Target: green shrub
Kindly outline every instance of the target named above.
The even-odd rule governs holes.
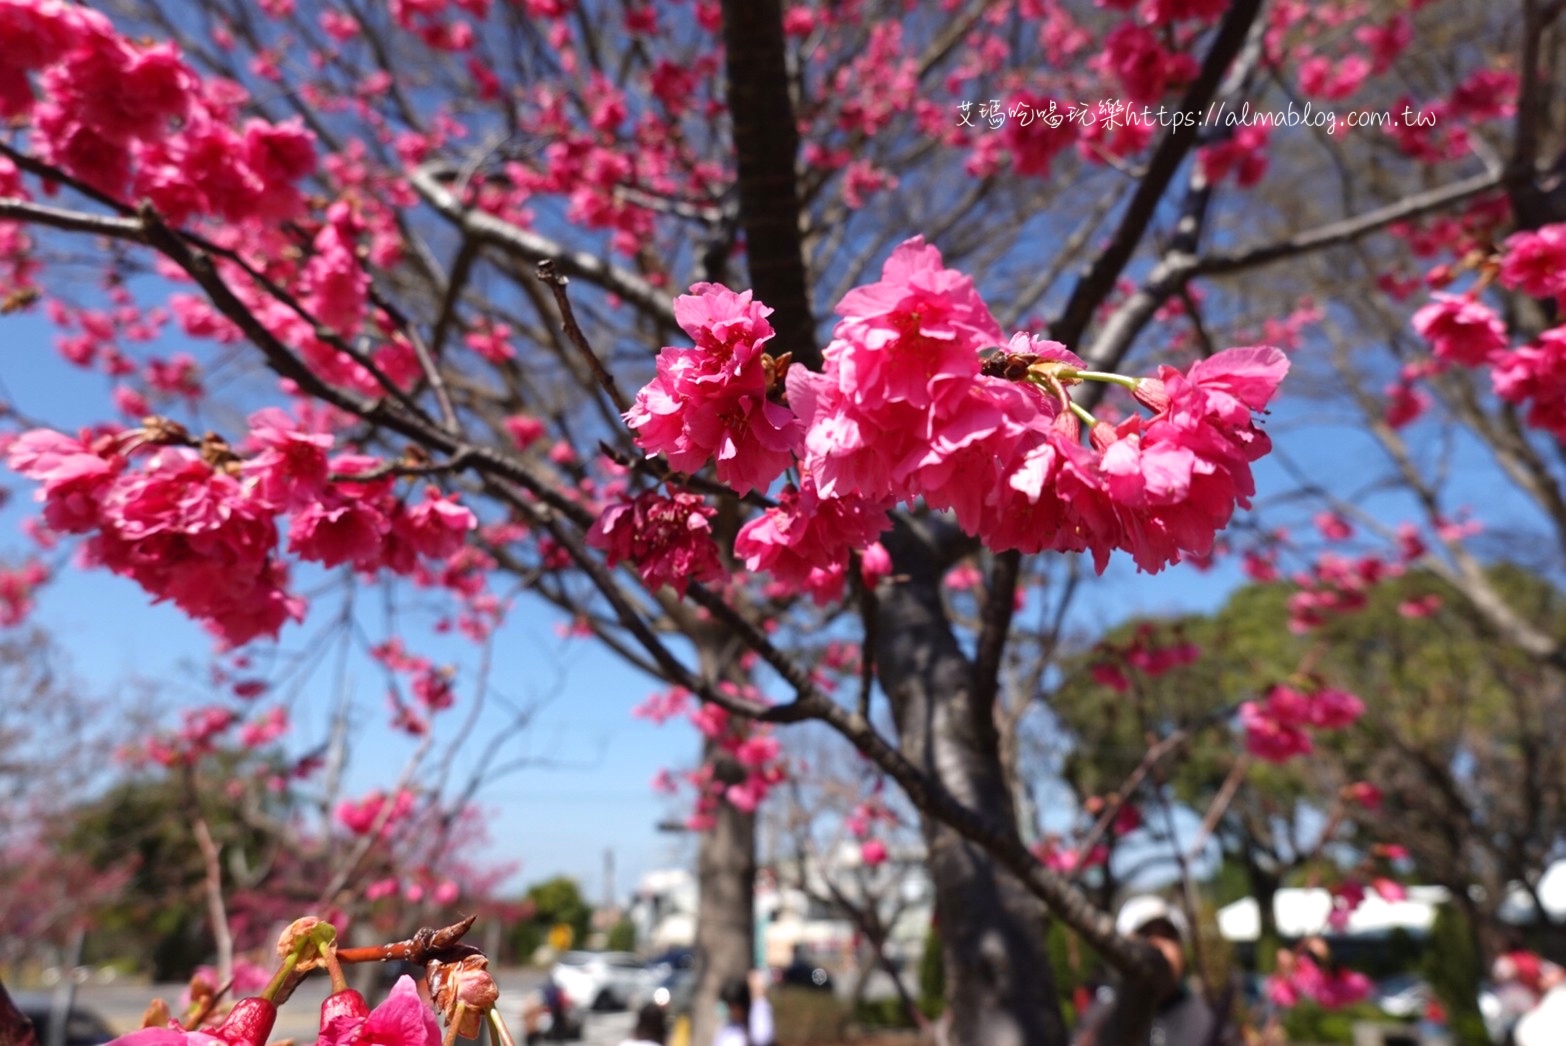
[[[637,942],[636,928],[633,922],[627,918],[621,918],[610,930],[607,937],[607,948],[611,951],[631,952],[635,950]]]
[[[1290,1042],[1332,1044],[1353,1042],[1353,1025],[1359,1021],[1388,1022],[1388,1018],[1373,1004],[1366,1002],[1335,1010],[1328,1010],[1310,1002],[1303,1002],[1288,1011],[1282,1022]]]
[[[918,1003],[925,1015],[933,1019],[945,1010],[945,972],[943,955],[939,932],[933,927],[926,939],[920,961],[918,983],[919,992]]]
[[[1441,905],[1431,931],[1422,972],[1447,1014],[1447,1024],[1455,1040],[1462,1046],[1485,1046],[1489,1041],[1477,1006],[1483,971],[1469,923],[1461,911],[1451,905]]]

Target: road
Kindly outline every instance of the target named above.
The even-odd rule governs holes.
[[[78,987],[76,1005],[98,1012],[118,1034],[135,1030],[146,1005],[152,998],[161,997],[174,1006],[185,988],[182,984],[147,985],[122,982],[103,984],[88,982]],[[277,1024],[271,1037],[274,1042],[291,1037],[301,1046],[314,1041],[318,1028],[319,1006],[329,986],[324,977],[310,977],[280,1010]],[[496,980],[501,990],[501,1007],[509,1027],[521,1046],[521,1006],[524,996],[541,986],[543,978],[540,972],[527,969],[501,969],[496,971]],[[634,1019],[628,1012],[589,1014],[581,1046],[618,1046],[627,1036]]]

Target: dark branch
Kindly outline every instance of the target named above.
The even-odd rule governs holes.
[[[821,367],[803,252],[796,164],[800,141],[790,96],[780,0],[726,0],[722,3],[728,104],[731,113],[738,180],[740,223],[744,233],[747,264],[755,297],[773,308],[774,354],[792,353],[794,361],[812,369]]]
[[[1096,258],[1075,287],[1063,311],[1050,328],[1050,337],[1071,346],[1079,343],[1095,311],[1110,293],[1144,234],[1171,180],[1197,139],[1200,129],[1195,122],[1171,128],[1159,141],[1108,245]],[[1230,64],[1242,48],[1260,8],[1262,0],[1234,0],[1216,34],[1198,75],[1176,107],[1178,112],[1197,113],[1206,110]]]

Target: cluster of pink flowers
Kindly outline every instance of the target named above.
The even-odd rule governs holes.
[[[743,770],[743,778],[736,782],[720,780],[711,761],[678,776],[664,769],[655,777],[653,787],[658,793],[673,794],[678,791],[680,780],[694,788],[696,796],[687,826],[700,832],[713,826],[720,801],[747,813],[755,811],[773,788],[786,779],[789,770],[779,742],[769,725],[738,719],[720,705],[694,702],[692,694],[683,688],[675,687],[654,693],[633,710],[633,715],[661,725],[673,718],[686,716],[702,735]],[[718,686],[733,696],[761,701],[761,693],[753,687],[724,682]]]
[[[371,656],[388,669],[394,679],[391,691],[394,706],[402,702],[395,681],[396,676],[407,676],[410,692],[426,713],[435,713],[450,708],[455,702],[454,682],[455,670],[452,666],[435,666],[428,657],[409,653],[400,638],[394,637],[372,648]]]
[[[1301,588],[1288,599],[1289,627],[1294,633],[1303,634],[1321,626],[1331,617],[1361,611],[1368,605],[1370,590],[1384,581],[1403,575],[1407,560],[1397,563],[1372,554],[1351,558],[1332,551],[1321,553],[1309,571],[1296,572],[1291,579]]]
[[[1313,742],[1308,730],[1335,730],[1352,726],[1364,712],[1364,704],[1358,697],[1345,691],[1329,688],[1308,692],[1280,684],[1271,687],[1262,701],[1244,702],[1239,709],[1239,720],[1245,732],[1244,744],[1248,752],[1267,761],[1281,763],[1313,751]]]
[[[1281,956],[1277,972],[1267,980],[1268,999],[1279,1007],[1290,1008],[1307,999],[1326,1009],[1339,1009],[1368,998],[1372,985],[1368,977],[1360,972],[1340,967],[1323,968],[1308,954],[1285,952],[1286,962]]]
[[[1156,678],[1178,668],[1189,666],[1201,658],[1200,646],[1177,636],[1169,643],[1160,643],[1153,625],[1145,622],[1127,644],[1101,643],[1094,649],[1098,659],[1090,666],[1090,673],[1095,682],[1121,694],[1130,690],[1131,682],[1124,670],[1127,666],[1149,678]]]
[[[856,805],[844,822],[844,828],[859,845],[860,859],[864,865],[874,868],[886,862],[890,855],[885,841],[874,836],[878,825],[895,826],[899,819],[886,805],[880,794],[881,782],[877,780],[875,793],[868,799]]]
[[[335,811],[336,820],[355,835],[360,836],[370,833],[384,817],[380,830],[383,835],[413,813],[417,796],[409,789],[400,789],[391,798],[381,791],[374,791],[358,801],[346,800],[339,803]]]
[[[349,564],[362,571],[414,575],[425,561],[456,558],[477,522],[471,511],[431,488],[423,500],[411,505],[395,496],[390,475],[361,482],[333,482],[330,473],[365,474],[381,463],[361,454],[328,455],[332,437],[307,430],[279,409],[267,409],[251,417],[250,458],[243,461],[224,448],[154,445],[168,436],[155,421],[150,429],[75,436],[34,429],[10,442],[9,467],[39,482],[44,522],[53,533],[88,535],[84,553],[88,562],[134,580],[158,601],[170,601],[214,632],[226,646],[240,646],[262,636],[275,637],[285,621],[303,619],[305,602],[287,590],[288,571],[278,551],[277,516],[289,514],[288,552],[327,567]]]
[[[1526,407],[1525,418],[1527,425],[1566,439],[1566,326],[1545,330],[1528,344],[1513,348],[1503,320],[1492,308],[1477,299],[1476,290],[1464,296],[1438,293],[1412,317],[1414,329],[1430,344],[1434,360],[1429,370],[1445,366],[1488,367],[1494,392],[1508,403]],[[1566,227],[1564,223],[1512,234],[1505,242],[1496,267],[1496,279],[1504,286],[1530,296],[1566,304]],[[1393,400],[1388,413],[1401,424],[1419,415],[1424,405],[1410,387],[1412,379],[1425,373],[1417,367],[1390,390]]]
[[[822,602],[839,596],[852,551],[865,551],[868,570],[881,565],[874,541],[887,525],[886,510],[901,500],[953,511],[959,525],[994,549],[1091,551],[1101,571],[1115,548],[1128,550],[1145,571],[1211,552],[1214,535],[1254,491],[1250,465],[1271,447],[1252,419],[1269,401],[1289,366],[1281,351],[1268,348],[1230,349],[1181,371],[1166,367],[1134,384],[1137,398],[1155,413],[1092,426],[1090,444],[1084,445],[1067,390],[1086,372],[1082,362],[1062,346],[1021,333],[1006,343],[1004,360],[1017,362],[1017,374],[987,373],[982,352],[1001,348],[1004,336],[968,277],[944,267],[939,252],[916,238],[894,250],[876,283],[851,291],[837,307],[840,318],[819,374],[795,366],[786,372],[787,409],[768,400],[777,367],[761,350],[772,334],[764,306],[718,286],[702,285],[678,302],[678,316],[697,346],[662,350],[656,379],[640,392],[627,420],[648,453],[665,453],[674,466],[689,473],[715,460],[717,476],[742,493],[766,487],[790,463],[797,464],[800,480],[784,488],[778,504],[741,528],[735,551],[750,569],[767,571],[784,591],[809,592]]]
[[[442,1040],[439,1025],[433,1009],[423,1001],[412,978],[404,974],[383,1002],[365,1015],[351,1013],[335,1016],[321,1026],[318,1041],[322,1046],[439,1046]]]
[[[715,284],[698,284],[675,302],[675,318],[696,343],[694,349],[664,348],[657,359],[657,377],[640,391],[626,421],[637,434],[639,444],[651,453],[664,453],[675,468],[693,473],[713,459],[717,478],[741,494],[768,487],[790,462],[799,424],[787,409],[767,399],[772,377],[763,345],[775,335],[766,318],[772,310],[753,300],[750,292],[736,293]]]
[[[1096,845],[1084,853],[1080,846],[1067,846],[1059,835],[1052,833],[1030,848],[1035,857],[1049,869],[1064,874],[1072,874],[1085,869],[1100,866],[1106,863],[1109,857],[1108,847],[1103,844]]]
[[[241,127],[236,115],[245,94],[234,83],[202,83],[171,44],[143,45],[122,37],[104,16],[90,8],[57,0],[0,0],[0,116],[29,119],[33,146],[42,157],[102,192],[148,199],[169,219],[180,223],[193,214],[209,214],[231,220],[292,218],[302,202],[295,185],[315,167],[314,139],[297,119],[277,126],[253,119]],[[35,96],[29,74],[37,74],[43,100]]]
[[[159,600],[169,600],[207,626],[229,645],[240,645],[262,635],[275,635],[287,619],[301,620],[305,605],[286,591],[287,571],[275,554],[277,538],[273,509],[235,476],[204,461],[196,451],[178,447],[160,447],[137,468],[132,468],[119,435],[75,438],[47,430],[33,430],[15,439],[8,451],[9,467],[43,484],[38,496],[44,503],[44,520],[51,529],[64,534],[91,534],[84,551],[89,562],[131,578]]]
[[[14,627],[27,618],[32,611],[34,591],[49,579],[50,573],[47,567],[37,559],[30,558],[17,567],[0,567],[0,627]]]
[[[691,581],[705,583],[721,582],[728,577],[712,535],[710,521],[718,511],[696,495],[678,490],[667,496],[651,491],[613,503],[605,508],[587,535],[588,544],[604,551],[610,567],[626,561],[635,564],[650,589],[668,585],[683,597]]]

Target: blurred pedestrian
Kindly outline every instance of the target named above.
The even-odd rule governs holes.
[[[1164,994],[1154,1002],[1152,1018],[1145,1037],[1137,1041],[1148,1046],[1227,1046],[1235,1040],[1233,1027],[1222,1028],[1206,1001],[1186,984],[1186,949],[1191,931],[1183,913],[1162,899],[1152,895],[1140,895],[1127,900],[1117,916],[1116,930],[1123,935],[1140,937],[1160,952],[1174,976]],[[1111,988],[1103,988],[1079,1024],[1074,1046],[1098,1046],[1114,1035],[1119,1042],[1126,1028],[1140,1024],[1136,1010],[1146,1002]]]
[[[721,985],[719,996],[720,1003],[725,1009],[724,1022],[715,1035],[712,1046],[774,1046],[774,1021],[771,1003],[766,994],[769,980],[767,972],[762,970],[752,970],[748,977],[732,976]]]
[[[621,1046],[665,1046],[667,1032],[665,1011],[658,1003],[650,1002],[643,1005],[638,1013],[630,1038],[623,1042]]]

